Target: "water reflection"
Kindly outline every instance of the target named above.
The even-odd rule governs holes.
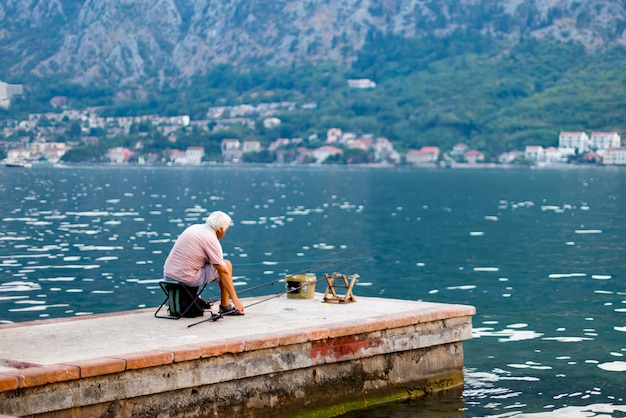
[[[602,415],[604,409],[619,417],[624,404],[626,363],[626,290],[624,286],[623,258],[626,253],[626,172],[622,170],[521,171],[468,170],[368,170],[349,168],[302,169],[206,168],[188,169],[102,168],[38,169],[17,172],[0,169],[0,189],[5,197],[0,203],[0,322],[23,321],[157,306],[162,301],[158,283],[163,263],[178,233],[190,223],[201,222],[214,209],[229,211],[235,222],[223,247],[235,266],[236,284],[242,290],[337,259],[352,257],[372,257],[374,262],[358,267],[357,295],[476,305],[473,339],[464,343],[466,374],[463,416],[510,416],[535,413],[569,413]],[[408,416],[420,410],[411,402],[401,404]],[[276,293],[282,289],[265,287],[253,295]],[[442,394],[441,402],[452,405],[460,399]]]

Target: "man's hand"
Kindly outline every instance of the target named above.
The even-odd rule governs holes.
[[[243,305],[237,297],[233,297],[232,299],[235,306],[236,306],[240,313],[244,313],[244,307]]]

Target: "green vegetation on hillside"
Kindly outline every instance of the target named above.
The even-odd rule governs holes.
[[[244,69],[221,65],[191,79],[187,85],[168,85],[157,91],[125,91],[114,99],[114,89],[81,87],[58,81],[35,80],[27,86],[28,95],[9,111],[0,111],[0,117],[13,117],[19,112],[50,110],[49,99],[55,95],[66,95],[72,108],[99,106],[101,113],[114,116],[148,114],[174,115],[189,114],[194,119],[204,119],[209,106],[282,101],[298,102],[299,110],[279,115],[283,123],[276,130],[266,130],[259,122],[255,129],[239,127],[213,135],[202,134],[181,142],[190,143],[198,140],[214,148],[219,139],[233,135],[242,139],[261,139],[265,144],[279,137],[307,137],[315,132],[322,137],[328,128],[335,127],[359,133],[369,133],[390,138],[401,150],[434,144],[448,149],[461,141],[492,156],[506,150],[520,149],[529,144],[555,146],[559,132],[565,130],[601,131],[606,130],[623,132],[626,125],[622,110],[626,108],[626,50],[620,48],[589,55],[579,45],[549,43],[530,38],[514,42],[490,37],[467,31],[460,31],[446,38],[409,39],[372,32],[350,69],[335,63],[325,62],[290,68],[259,66]],[[351,78],[368,78],[378,83],[375,89],[350,89],[346,81]],[[307,103],[315,103],[317,107],[301,109]]]

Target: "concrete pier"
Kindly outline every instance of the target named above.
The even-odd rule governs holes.
[[[284,296],[248,307],[245,316],[233,316],[187,328],[191,324],[207,317],[173,320],[155,318],[153,309],[6,325],[0,326],[0,414],[12,416],[82,417],[271,416],[328,416],[384,400],[393,400],[463,385],[463,340],[471,338],[471,319],[476,310],[470,306],[359,297],[355,303],[339,304],[322,303],[322,294],[315,294],[315,299],[289,299]],[[243,299],[244,305],[250,305],[264,298]]]

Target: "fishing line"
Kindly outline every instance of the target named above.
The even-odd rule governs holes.
[[[318,270],[325,267],[339,263],[343,261],[354,259],[359,259],[359,256],[352,257],[348,257],[336,259],[316,260],[324,263],[309,268],[298,272],[292,273],[283,273],[286,275],[291,275],[304,274],[309,272]],[[233,263],[234,267],[238,268],[242,266],[256,266],[264,264],[262,263]],[[276,262],[278,264],[289,264],[302,263],[307,262],[307,260],[296,261]],[[163,277],[158,277],[151,279],[144,279],[149,281],[156,280],[163,280]],[[274,282],[282,280],[282,278],[270,282],[256,287],[255,288],[270,284]],[[126,280],[132,279],[136,279],[138,277],[132,276],[127,276]],[[241,292],[245,292],[249,290],[244,290]],[[366,258],[372,258],[370,257],[363,257]]]
[[[235,265],[238,267],[243,267],[264,265],[269,266],[274,265],[295,264],[308,263],[312,261],[323,262],[330,262],[338,260],[335,258],[331,259],[327,259],[313,260],[306,258],[301,260],[279,261],[271,261],[269,260],[260,262],[248,263],[241,263],[237,262]],[[231,255],[235,257],[235,254]],[[344,258],[339,260],[344,260]]]

